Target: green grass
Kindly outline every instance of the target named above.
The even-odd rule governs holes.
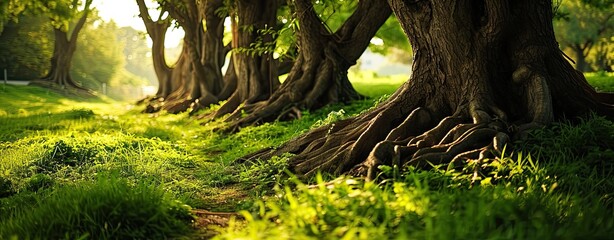
[[[520,151],[479,164],[481,171],[474,175],[478,162],[459,169],[438,168],[429,171],[410,169],[399,170],[392,167],[382,167],[383,173],[376,182],[366,182],[356,179],[342,177],[330,182],[325,182],[319,178],[315,185],[307,185],[295,180],[296,188],[278,187],[274,196],[262,201],[256,210],[242,212],[248,223],[233,223],[217,239],[469,239],[607,239],[614,235],[614,199],[612,195],[614,171],[614,157],[611,146],[614,142],[614,123],[594,116],[576,126],[568,124],[555,124],[535,132],[526,140],[518,143]]]
[[[26,239],[158,239],[185,236],[193,231],[190,226],[192,218],[190,211],[190,207],[169,197],[161,188],[147,182],[132,185],[111,175],[106,176],[101,175],[94,182],[69,185],[34,195],[26,196],[31,204],[25,205],[21,198],[14,198],[4,201],[2,212],[10,212],[4,216],[9,216],[8,220],[4,220],[0,226],[0,236],[7,237],[15,236]]]
[[[373,98],[378,98],[384,95],[389,95],[393,93],[400,85],[406,81],[409,77],[405,75],[379,76],[373,72],[357,72],[351,71],[348,73],[348,77],[357,91],[365,96]]]
[[[614,131],[611,122],[598,117],[554,125],[535,131],[526,141],[516,143],[517,149],[496,161],[484,162],[483,171],[474,176],[474,165],[461,169],[437,169],[429,171],[384,167],[377,184],[363,182],[357,179],[341,178],[331,183],[315,180],[316,186],[311,187],[287,176],[287,156],[248,165],[232,164],[236,158],[261,148],[275,146],[312,128],[355,115],[382,101],[406,80],[406,76],[377,77],[371,73],[349,73],[357,91],[372,98],[347,105],[336,105],[312,112],[305,112],[302,119],[290,122],[278,122],[245,128],[235,134],[218,134],[214,129],[224,126],[223,120],[204,124],[186,114],[139,114],[141,107],[113,101],[103,97],[89,99],[68,97],[41,88],[9,85],[0,87],[0,170],[0,238],[80,238],[87,239],[110,238],[192,238],[200,236],[190,226],[193,220],[189,208],[213,211],[241,211],[248,221],[238,221],[223,231],[219,238],[351,239],[404,238],[459,239],[508,238],[544,238],[549,239],[606,238],[614,233],[613,210],[612,152]],[[607,91],[614,91],[612,76],[586,75],[589,82]]]
[[[594,86],[597,91],[608,92],[614,92],[614,73],[596,72],[592,73],[585,73],[585,76],[588,82],[593,86]]]
[[[112,235],[104,229],[104,219],[94,219],[87,223],[88,227],[71,229],[56,227],[57,232],[39,232],[27,228],[36,228],[35,224],[27,222],[50,211],[59,211],[75,204],[75,217],[52,213],[44,220],[64,226],[74,225],[76,221],[103,209],[89,208],[90,213],[80,213],[87,209],[75,202],[77,197],[65,198],[72,193],[85,196],[100,192],[95,198],[112,205],[118,198],[112,192],[118,190],[127,196],[146,186],[165,193],[165,198],[196,208],[201,208],[212,211],[234,211],[251,208],[256,198],[272,192],[268,188],[283,172],[286,163],[281,162],[274,166],[280,170],[272,173],[270,163],[265,163],[259,168],[230,164],[238,157],[264,147],[274,146],[315,126],[357,113],[373,105],[376,100],[365,100],[346,106],[331,106],[316,112],[306,112],[300,121],[277,123],[245,128],[240,133],[229,135],[213,132],[214,129],[223,125],[222,121],[212,122],[204,126],[186,114],[172,115],[165,114],[153,115],[139,114],[141,108],[103,98],[69,98],[55,92],[33,87],[8,85],[0,88],[0,101],[4,103],[0,108],[0,224],[1,228],[0,238],[16,235],[22,238],[36,238],[40,236],[60,236],[63,231],[69,239],[84,236],[132,238],[138,235]],[[105,189],[99,177],[112,175],[128,186],[119,190]],[[142,229],[133,226],[128,229],[138,234],[155,232],[155,225],[144,225]],[[135,221],[144,221],[148,216],[136,213],[130,216],[131,208],[125,207],[126,214]],[[175,236],[179,233],[162,229],[158,236]],[[133,206],[148,204],[144,198],[137,198]],[[173,216],[160,212],[161,216],[173,218]],[[184,231],[183,235],[191,235],[192,231]],[[149,209],[154,214],[161,210]],[[56,206],[50,209],[41,206]],[[221,192],[229,196],[220,196]],[[87,186],[87,191],[81,186]]]

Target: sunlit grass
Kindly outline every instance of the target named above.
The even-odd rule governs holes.
[[[2,89],[1,100],[12,103],[0,106],[0,210],[0,221],[28,221],[29,217],[16,220],[12,217],[19,212],[30,213],[29,207],[37,204],[39,198],[61,191],[79,191],[69,186],[89,184],[98,181],[100,176],[111,174],[130,184],[152,184],[166,192],[172,198],[199,209],[234,211],[251,208],[255,198],[270,193],[269,184],[282,174],[285,167],[283,162],[276,166],[280,171],[273,174],[268,174],[268,167],[264,166],[261,171],[231,164],[238,157],[265,147],[275,146],[290,138],[306,131],[319,121],[331,122],[328,112],[343,112],[342,117],[348,117],[374,105],[375,99],[361,101],[348,106],[336,105],[312,113],[306,112],[300,121],[277,123],[245,128],[240,133],[228,135],[212,131],[226,123],[217,120],[202,126],[200,121],[183,114],[173,115],[164,113],[152,114],[140,114],[142,107],[105,98],[84,99],[68,97],[41,88],[9,85]],[[221,192],[238,196],[237,199],[218,196]],[[21,230],[6,230],[10,233],[25,236]],[[15,202],[23,202],[24,206],[18,208]],[[240,174],[247,170],[255,175]],[[77,231],[69,236],[80,236]],[[26,232],[29,225],[23,224]],[[62,197],[58,196],[56,201],[61,201]],[[257,182],[258,178],[267,182]]]
[[[315,185],[307,185],[296,180],[291,181],[295,187],[291,188],[285,185],[276,188],[276,194],[263,200],[252,212],[243,212],[247,223],[238,222],[223,231],[218,239],[606,239],[614,234],[614,199],[612,195],[614,171],[614,156],[610,155],[614,123],[594,116],[575,127],[570,124],[556,124],[534,132],[526,141],[516,143],[520,148],[503,156],[480,163],[472,163],[458,170],[444,166],[427,171],[410,168],[402,171],[395,167],[382,167],[382,173],[375,182],[365,182],[360,179],[342,177],[332,181],[317,180]]]
[[[614,73],[598,72],[594,72],[592,73],[585,73],[585,76],[588,82],[593,86],[594,86],[597,91],[610,92],[614,92]]]
[[[0,237],[6,238],[13,237],[21,239],[161,239],[184,236],[192,231],[190,224],[192,219],[189,206],[174,200],[164,191],[155,185],[145,182],[140,182],[135,185],[131,184],[112,175],[100,176],[94,181],[68,185],[34,195],[20,195],[25,198],[10,198],[3,201],[2,212],[12,209],[9,219],[5,218],[0,225]],[[22,200],[27,200],[30,204],[26,205]]]
[[[384,95],[389,95],[393,93],[402,84],[409,79],[409,75],[402,74],[387,76],[379,76],[374,72],[367,71],[357,72],[351,71],[347,74],[352,84],[358,92],[368,97],[374,98],[378,98]]]
[[[516,143],[517,149],[498,161],[489,162],[479,176],[474,176],[473,166],[453,171],[446,169],[422,171],[384,167],[380,178],[384,183],[365,183],[358,179],[345,178],[326,184],[321,179],[314,189],[287,176],[288,156],[246,165],[232,163],[239,157],[265,147],[274,147],[315,127],[359,114],[392,94],[409,76],[378,77],[371,73],[351,73],[349,77],[358,91],[371,98],[348,105],[333,105],[317,111],[303,113],[304,117],[298,121],[272,123],[246,128],[235,134],[225,134],[213,131],[227,124],[220,120],[206,123],[184,114],[141,114],[142,107],[101,97],[88,99],[69,97],[40,88],[8,85],[0,89],[0,165],[0,226],[0,238],[15,234],[24,238],[42,236],[33,219],[39,219],[62,226],[84,226],[74,230],[58,227],[56,233],[77,238],[83,236],[121,236],[133,239],[149,229],[121,228],[127,235],[105,234],[98,220],[82,225],[70,221],[102,213],[100,208],[82,206],[87,202],[121,206],[124,216],[137,219],[150,217],[137,209],[137,205],[156,206],[183,205],[215,211],[243,211],[248,221],[239,223],[224,231],[222,238],[280,239],[317,238],[427,238],[448,239],[519,238],[574,239],[586,237],[599,238],[613,234],[612,161],[613,123],[599,117],[553,126],[536,131],[524,142]],[[605,91],[614,91],[614,86],[606,87],[613,77],[597,78],[589,74],[587,80]],[[181,221],[185,215],[170,214],[162,208],[154,207],[149,209],[170,222]],[[181,228],[177,232],[161,226],[162,231],[151,236],[191,236],[191,231]],[[131,199],[135,196],[158,196],[163,201],[151,205],[144,199],[123,203],[122,198]],[[63,209],[72,209],[75,215],[49,214]],[[106,187],[110,183],[118,188]],[[116,180],[106,181],[107,176]]]

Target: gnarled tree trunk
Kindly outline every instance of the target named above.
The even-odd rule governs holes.
[[[267,33],[261,33],[261,31],[271,31],[273,27],[277,25],[277,10],[279,7],[279,0],[266,0],[250,1],[240,0],[235,3],[232,19],[233,37],[232,46],[235,50],[232,55],[232,59],[233,67],[228,69],[235,71],[237,81],[235,90],[226,103],[215,113],[214,118],[220,117],[226,114],[234,112],[241,104],[249,105],[261,101],[267,100],[275,89],[280,85],[278,78],[277,65],[273,57],[272,49],[267,49],[263,54],[254,54],[247,49],[253,48],[252,44],[257,42],[263,47],[270,48],[274,40],[272,35]]]
[[[288,152],[296,154],[291,160],[291,169],[299,174],[312,174],[317,171],[339,174],[345,173],[372,177],[380,164],[429,168],[430,164],[463,163],[469,160],[493,157],[500,153],[506,143],[530,129],[566,117],[583,116],[591,110],[614,119],[614,106],[598,101],[607,95],[596,93],[580,72],[574,70],[559,50],[553,33],[551,0],[461,0],[447,1],[425,0],[389,0],[389,3],[410,41],[414,52],[413,73],[409,80],[387,101],[376,108],[359,116],[316,129],[286,143],[274,150],[265,150],[246,156],[243,160],[266,158]]]
[[[224,62],[225,50],[222,42],[223,36],[223,18],[214,12],[218,9],[223,6],[222,0],[214,0],[200,1],[184,0],[182,4],[175,4],[167,1],[163,6],[173,18],[177,20],[185,32],[184,44],[188,53],[185,56],[189,64],[188,68],[190,73],[183,86],[171,94],[174,98],[169,98],[163,109],[171,113],[176,113],[185,111],[191,107],[192,111],[196,111],[219,101],[218,94],[222,91],[223,80],[221,69]]]
[[[288,117],[297,117],[301,115],[299,109],[317,109],[330,103],[347,102],[362,98],[353,88],[347,77],[347,71],[357,60],[365,49],[376,32],[391,14],[391,10],[385,2],[380,0],[371,0],[359,1],[357,8],[353,13],[335,33],[331,32],[316,13],[310,0],[295,0],[295,14],[300,24],[300,28],[297,34],[299,54],[286,80],[281,86],[268,100],[248,105],[237,111],[250,113],[247,117],[240,118],[239,114],[232,115],[227,121],[233,121],[229,129],[236,130],[246,125]]]
[[[144,0],[136,0],[139,10],[139,15],[143,21],[146,28],[146,30],[152,41],[152,57],[154,69],[158,82],[158,89],[154,97],[147,97],[138,103],[146,103],[147,105],[144,111],[146,113],[152,113],[160,110],[171,93],[177,90],[183,83],[184,78],[177,77],[178,73],[174,74],[174,72],[182,71],[186,70],[181,66],[185,65],[185,57],[180,57],[176,64],[172,67],[167,64],[165,53],[165,46],[164,44],[167,31],[171,24],[170,18],[161,19],[165,11],[160,11],[160,15],[156,21],[153,20],[150,15]]]

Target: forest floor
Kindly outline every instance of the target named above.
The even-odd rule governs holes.
[[[486,170],[477,175],[473,168],[458,170],[439,168],[428,171],[411,169],[385,168],[377,183],[342,177],[319,176],[306,184],[297,180],[286,170],[287,156],[246,165],[232,163],[235,159],[261,148],[275,146],[310,129],[358,114],[384,100],[406,79],[402,76],[380,77],[367,73],[352,73],[351,78],[358,91],[371,98],[348,105],[330,106],[314,112],[305,112],[302,119],[290,122],[278,122],[245,128],[234,134],[221,134],[213,130],[225,125],[223,121],[204,122],[184,114],[141,114],[143,107],[102,97],[94,98],[67,97],[39,87],[0,85],[0,224],[0,238],[71,238],[88,239],[111,238],[184,238],[261,239],[344,238],[348,239],[399,238],[427,238],[447,239],[470,238],[606,238],[614,233],[614,123],[596,116],[571,123],[556,124],[536,131],[525,141],[515,143],[509,154],[478,167]],[[614,75],[588,75],[590,83],[602,91],[614,91]]]

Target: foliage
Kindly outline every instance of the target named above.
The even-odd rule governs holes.
[[[613,58],[607,54],[613,49],[614,41],[610,38],[614,32],[614,12],[611,10],[614,6],[614,2],[610,1],[592,1],[574,0],[567,0],[562,2],[558,10],[563,17],[554,21],[554,26],[557,40],[560,42],[562,49],[571,48],[577,51],[581,51],[584,57],[590,57],[592,64],[598,70],[606,70],[611,69]]]
[[[117,38],[119,30],[114,22],[105,22],[101,21],[92,13],[91,19],[90,23],[85,26],[80,35],[77,49],[75,53],[71,70],[74,80],[80,83],[88,89],[101,89],[101,83],[108,83],[114,75],[118,73],[125,64],[123,57],[122,50],[124,47]]]
[[[77,0],[57,0],[53,1],[41,0],[9,0],[0,2],[0,32],[2,31],[3,25],[8,20],[18,21],[19,17],[23,15],[34,15],[45,16],[49,18],[52,25],[56,28],[67,31],[71,20],[75,19],[79,13],[78,6],[87,5],[93,0],[87,0],[83,1]]]
[[[0,66],[0,70],[7,69],[7,74],[10,79],[34,79],[39,78],[45,75],[49,68],[49,62],[53,49],[53,42],[50,38],[51,27],[47,20],[38,16],[21,16],[19,23],[9,22],[0,36]]]
[[[14,0],[9,0],[5,1],[1,1],[0,4],[0,35],[2,32],[6,22],[10,20],[17,22],[19,18],[20,15],[26,10],[26,6],[28,5],[26,1]]]

